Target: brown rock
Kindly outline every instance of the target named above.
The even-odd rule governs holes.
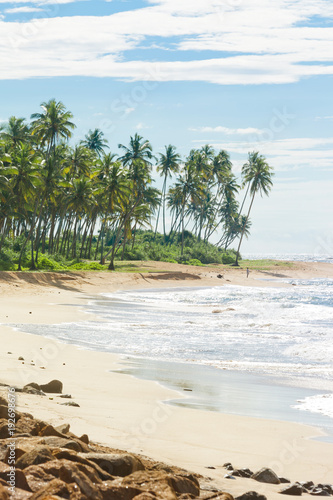
[[[36,465],[50,461],[54,459],[53,455],[48,447],[40,445],[33,450],[29,452],[25,453],[18,459],[16,463],[16,467],[20,469],[24,469],[31,465]]]
[[[101,480],[105,481],[114,479],[112,475],[103,470],[100,466],[95,463],[84,458],[85,454],[77,454],[72,451],[63,449],[53,450],[52,452],[54,456],[59,460],[63,459],[82,464],[93,468],[98,474]]]
[[[88,445],[89,443],[89,438],[87,434],[83,434],[82,436],[78,438],[79,440]]]
[[[0,396],[0,405],[8,407],[6,406],[8,406],[8,402],[7,401],[4,397]]]
[[[40,428],[40,422],[36,420],[26,416],[22,416],[16,424],[15,433],[16,434],[30,434],[33,436],[37,436],[39,432]]]
[[[34,493],[30,498],[30,500],[43,500],[49,499],[49,497],[53,495],[68,499],[70,497],[70,493],[73,492],[73,488],[69,488],[66,483],[58,479],[52,479],[47,486]],[[75,491],[79,491],[78,485]],[[80,499],[79,495],[77,498]]]
[[[139,495],[144,494],[148,494],[137,488],[130,486],[115,486],[114,481],[105,481],[99,488],[99,490],[102,495],[103,500],[130,500],[139,498]],[[157,496],[152,496],[148,498],[152,498],[156,500]]]
[[[0,500],[8,500],[9,498],[9,496],[6,488],[1,484],[0,485]]]
[[[272,470],[268,468],[263,468],[251,476],[251,478],[256,480],[257,481],[265,483],[274,484],[280,484],[280,481],[278,477],[273,470]]]
[[[51,448],[61,448],[70,449],[77,452],[82,452],[82,448],[80,444],[77,442],[73,440],[67,439],[69,438],[64,438],[52,436],[46,436],[44,439],[46,445]]]
[[[6,405],[2,405],[1,403],[0,408],[0,419],[8,419],[8,406]]]
[[[8,429],[8,420],[3,418],[1,419],[0,420],[0,439],[5,439],[10,437]]]
[[[39,433],[40,436],[53,436],[62,437],[60,438],[66,437],[67,439],[67,436],[64,436],[64,434],[60,432],[55,428],[51,425],[47,425],[41,429]]]
[[[66,434],[68,433],[70,428],[70,424],[62,424],[60,425],[55,427],[55,430],[62,434]]]
[[[95,500],[102,500],[102,495],[92,481],[73,463],[69,464],[63,464],[60,470],[60,479],[66,483],[76,483],[79,487],[82,493],[85,494],[88,499]]]
[[[48,393],[55,393],[60,394],[62,393],[63,385],[61,381],[57,380],[53,380],[48,383],[40,386],[40,389],[45,392]]]
[[[197,482],[193,482],[188,478],[192,475],[186,476],[180,476],[167,473],[160,471],[138,471],[118,481],[120,486],[130,485],[151,493],[156,495],[158,499],[175,500],[177,497],[176,493],[180,494],[185,493],[194,494],[196,497],[199,493],[199,488]]]
[[[105,454],[101,453],[90,453],[92,452],[84,454],[84,458],[97,464],[105,471],[112,475],[117,476],[123,477],[131,474],[137,471],[144,470],[144,466],[140,460],[132,455],[128,454],[113,454],[109,453]],[[79,455],[82,457],[82,454]]]
[[[236,500],[267,500],[266,496],[256,493],[258,492],[253,491],[249,491],[237,497],[236,496]]]
[[[31,491],[31,490],[27,482],[25,475],[23,471],[19,469],[15,469],[15,487],[18,488],[23,489],[21,490]],[[10,478],[9,473],[11,471],[11,467],[6,463],[0,462],[0,478],[7,482]],[[9,486],[11,486],[10,483]]]

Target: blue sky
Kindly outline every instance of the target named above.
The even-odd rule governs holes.
[[[239,173],[249,151],[258,150],[275,169],[274,187],[269,198],[257,199],[252,215],[252,235],[243,248],[244,252],[327,253],[333,255],[333,100],[333,3],[329,0],[186,0],[111,1],[33,0],[4,2],[0,0],[0,92],[1,97],[0,120],[5,121],[12,115],[27,117],[38,109],[41,102],[53,98],[63,101],[74,115],[77,126],[74,139],[80,140],[90,129],[97,127],[103,130],[113,151],[117,152],[118,143],[127,143],[130,136],[137,132],[150,140],[155,152],[162,151],[166,144],[173,143],[184,157],[191,148],[207,144],[229,151],[235,171]]]

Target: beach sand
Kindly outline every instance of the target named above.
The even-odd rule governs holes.
[[[150,274],[89,272],[67,273],[0,273],[0,336],[2,348],[0,355],[0,382],[20,387],[30,382],[45,383],[53,379],[62,380],[64,387],[63,392],[71,394],[80,407],[61,406],[63,400],[55,395],[45,397],[18,393],[18,410],[32,413],[36,417],[57,425],[67,422],[71,424],[71,430],[78,435],[87,433],[92,441],[137,453],[211,477],[219,488],[236,495],[252,490],[264,493],[272,500],[281,498],[278,492],[281,486],[265,485],[250,479],[225,480],[223,463],[231,461],[236,468],[248,467],[255,471],[263,467],[271,467],[279,475],[287,477],[292,481],[333,482],[333,444],[309,439],[323,434],[322,430],[299,424],[224,414],[168,405],[162,402],[184,396],[157,383],[110,371],[120,368],[118,355],[81,350],[72,345],[67,345],[42,337],[13,330],[4,324],[21,323],[51,324],[95,319],[93,315],[84,313],[82,307],[93,297],[100,293],[133,288],[192,286],[220,286],[226,283],[239,285],[272,286],[272,282],[258,280],[283,277],[292,279],[333,277],[332,264],[298,263],[291,269],[263,272],[251,271],[248,279],[244,269],[201,268],[161,263],[142,263],[158,271]],[[293,286],[275,282],[273,286]]]

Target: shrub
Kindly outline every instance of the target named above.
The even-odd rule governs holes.
[[[189,265],[198,266],[202,266],[202,264],[200,260],[196,259],[190,259],[188,262]]]

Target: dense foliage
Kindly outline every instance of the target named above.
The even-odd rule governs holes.
[[[41,112],[32,114],[30,123],[22,118],[11,117],[0,131],[0,269],[45,268],[59,270],[69,266],[77,270],[87,265],[90,269],[104,269],[106,258],[109,262],[108,268],[113,270],[116,257],[131,260],[165,260],[195,264],[238,260],[239,247],[236,255],[228,250],[236,238],[248,237],[251,224],[249,216],[256,192],[268,194],[272,184],[272,170],[260,153],[250,153],[242,172],[245,195],[240,208],[236,197],[241,189],[233,172],[229,154],[223,150],[217,153],[208,145],[190,152],[183,162],[173,145],[165,146],[165,152],[155,157],[150,142],[135,134],[127,146],[119,143],[120,155],[112,154],[101,130],[89,131],[83,140],[75,145],[68,144],[75,126],[72,115],[61,102],[51,100],[41,104]],[[153,164],[163,179],[162,192],[153,187]],[[246,216],[241,213],[249,192],[252,199]],[[217,244],[209,244],[213,236]],[[163,233],[156,231],[161,224]],[[86,260],[90,264],[84,264],[79,260]]]

